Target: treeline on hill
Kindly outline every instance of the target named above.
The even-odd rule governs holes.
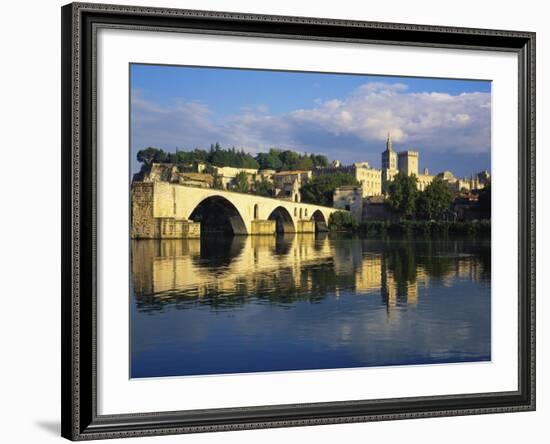
[[[272,148],[268,153],[259,153],[255,157],[241,149],[230,148],[224,149],[217,143],[211,145],[209,150],[197,148],[190,151],[178,151],[174,153],[168,152],[158,148],[150,147],[138,151],[137,160],[142,164],[142,168],[148,168],[153,163],[171,163],[188,165],[202,163],[220,167],[226,167],[261,169],[272,169],[277,171],[290,170],[307,170],[328,165],[328,160],[326,156],[314,154],[302,154],[288,150],[283,150]]]

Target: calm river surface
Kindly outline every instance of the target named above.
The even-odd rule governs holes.
[[[218,237],[213,235],[199,240],[132,240],[131,345],[131,378],[185,375],[213,374],[477,361],[491,360],[490,295],[490,240],[472,238],[431,240],[390,239],[378,240],[327,235],[259,236]]]

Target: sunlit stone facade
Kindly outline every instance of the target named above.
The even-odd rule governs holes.
[[[350,211],[357,221],[361,221],[363,208],[363,196],[361,187],[347,186],[343,186],[335,189],[333,196],[333,206],[338,209]]]

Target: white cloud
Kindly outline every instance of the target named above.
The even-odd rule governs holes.
[[[133,137],[135,149],[150,145],[160,146],[169,149],[176,146],[190,148],[198,146],[207,147],[210,143],[218,141],[224,146],[242,147],[253,152],[261,151],[273,146],[311,152],[328,152],[355,144],[379,145],[381,150],[389,130],[398,149],[418,149],[423,151],[463,153],[488,153],[490,146],[490,93],[473,92],[455,95],[435,92],[409,92],[407,86],[401,83],[370,82],[359,87],[348,96],[322,101],[317,99],[310,108],[297,109],[282,115],[271,115],[267,106],[243,107],[240,113],[217,120],[215,114],[204,104],[180,100],[162,106],[146,100],[138,93],[132,96]]]
[[[322,103],[314,108],[293,111],[292,116],[298,121],[316,124],[333,134],[352,134],[364,141],[383,141],[390,130],[394,141],[407,145],[419,145],[423,149],[444,151],[449,150],[461,152],[487,152],[490,145],[490,93],[468,93],[457,95],[442,93],[407,93],[403,87],[397,84],[385,89],[381,85],[360,87],[355,93],[344,100],[333,100]]]
[[[370,82],[363,85],[356,89],[355,94],[360,95],[369,95],[375,93],[389,95],[397,93],[406,91],[409,87],[407,85],[400,83],[373,82]]]

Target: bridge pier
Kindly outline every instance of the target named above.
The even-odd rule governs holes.
[[[311,220],[298,220],[297,223],[297,227],[296,232],[299,233],[315,233],[315,222]]]
[[[164,217],[160,218],[156,218],[158,235],[157,238],[164,239],[198,238],[200,238],[200,223],[182,218],[170,217]]]
[[[250,235],[272,235],[276,233],[276,220],[263,220],[257,219],[251,221],[251,230]]]
[[[277,225],[276,220],[263,220],[257,219],[251,221],[251,228],[250,235],[272,235],[277,233]],[[295,229],[291,224],[283,225],[283,233],[315,233],[316,229],[315,221],[309,220],[297,220]]]

